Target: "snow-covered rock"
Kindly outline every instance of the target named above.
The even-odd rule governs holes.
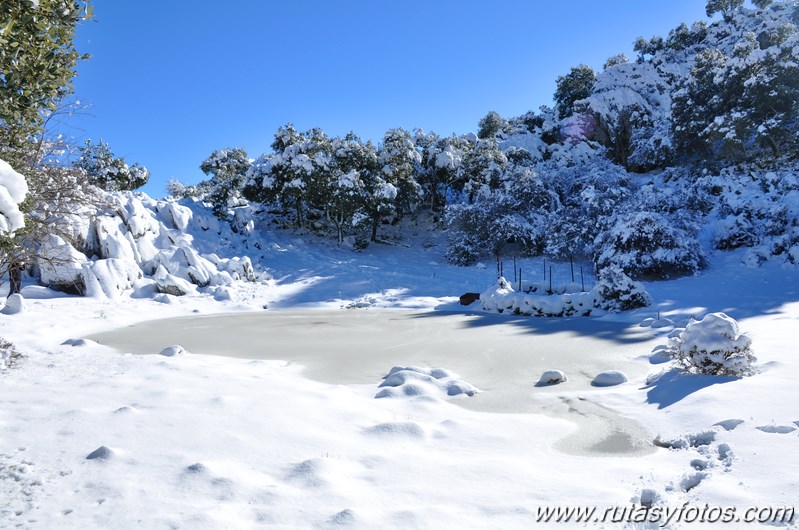
[[[24,299],[21,294],[17,293],[11,295],[7,298],[4,306],[0,312],[5,315],[10,315],[17,314],[21,313],[25,311],[25,306]]]
[[[595,376],[592,382],[593,386],[601,386],[601,387],[618,385],[626,382],[629,380],[627,376],[624,372],[617,370],[610,370],[601,372]]]
[[[689,322],[685,329],[670,338],[667,348],[669,353],[684,368],[690,372],[717,375],[727,375],[738,376],[751,375],[756,372],[755,364],[756,359],[751,349],[751,338],[740,333],[737,321],[722,312],[707,314],[702,320]]]
[[[135,281],[142,277],[141,270],[134,261],[118,258],[111,258],[85,263],[82,269],[81,274],[85,288],[85,295],[115,298],[123,292],[132,288]]]
[[[159,354],[163,356],[171,357],[187,355],[188,351],[184,347],[180,345],[172,345],[163,349]]]
[[[562,370],[552,370],[547,370],[543,372],[539,379],[538,384],[540,386],[553,385],[568,381],[566,374]]]
[[[0,235],[5,235],[12,234],[17,230],[24,227],[24,217],[22,213],[19,209],[19,205],[23,202],[28,192],[28,187],[25,179],[21,174],[17,172],[4,160],[0,159]]]
[[[182,296],[191,292],[195,289],[189,282],[171,274],[160,264],[152,278],[155,282],[155,288],[157,292],[169,295],[178,296]]]
[[[40,272],[40,280],[42,284],[55,290],[76,294],[82,294],[85,289],[82,273],[83,266],[87,261],[86,256],[60,237],[52,234],[45,238],[41,245],[37,262]]]

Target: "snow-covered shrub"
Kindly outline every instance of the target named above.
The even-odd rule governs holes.
[[[669,340],[667,347],[667,353],[689,372],[710,375],[742,376],[753,375],[756,371],[756,359],[751,349],[751,339],[739,332],[738,323],[732,318],[720,312],[707,314],[702,320],[690,322],[685,329]]]
[[[634,281],[621,270],[615,267],[608,267],[601,270],[594,288],[603,302],[601,308],[612,311],[622,311],[649,306],[652,302],[652,298],[641,283]]]
[[[13,344],[0,337],[0,372],[13,366],[15,362],[16,362],[23,357],[15,348]]]
[[[714,247],[720,250],[732,250],[737,248],[753,246],[757,241],[755,233],[755,228],[750,220],[746,217],[742,215],[730,215],[718,222],[714,228],[714,237],[713,239]]]
[[[24,226],[24,220],[23,215],[19,209],[19,205],[23,202],[28,192],[28,188],[27,183],[24,177],[13,169],[8,163],[0,158],[0,236],[10,235]]]
[[[620,216],[612,228],[599,235],[596,242],[597,254],[596,260],[598,268],[617,267],[633,278],[650,279],[666,279],[694,273],[704,267],[706,261],[698,241],[682,230],[671,225],[665,217],[653,212],[636,212]]]
[[[589,316],[596,312],[613,311],[621,311],[649,305],[652,299],[640,283],[634,282],[619,270],[600,279],[591,291],[557,294],[535,294],[516,292],[505,278],[500,277],[494,286],[481,293],[479,299],[483,310],[501,313],[508,313],[532,316]]]

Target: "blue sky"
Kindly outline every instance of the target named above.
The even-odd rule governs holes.
[[[492,109],[509,118],[551,103],[556,78],[581,62],[600,70],[607,57],[623,51],[633,58],[632,44],[636,36],[666,35],[675,25],[706,19],[703,0],[573,0],[564,2],[531,0],[390,2],[381,0],[293,1],[236,0],[225,2],[178,0],[154,3],[135,0],[95,0],[95,20],[78,28],[77,48],[94,56],[79,66],[75,83],[76,97],[90,105],[89,114],[73,120],[74,129],[66,131],[80,138],[105,139],[117,155],[148,166],[153,176],[144,191],[159,198],[169,177],[191,184],[204,178],[198,166],[215,148],[244,147],[252,158],[268,151],[276,128],[291,121],[300,131],[319,126],[332,136],[352,131],[377,143],[387,129],[400,126],[445,134],[475,131],[479,119]]]

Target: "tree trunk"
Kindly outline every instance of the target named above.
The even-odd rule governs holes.
[[[372,216],[371,242],[376,242],[377,240],[377,232],[379,221],[379,216]]]
[[[22,273],[24,266],[23,262],[17,261],[13,261],[10,266],[9,271],[10,286],[8,296],[20,293],[22,285]]]

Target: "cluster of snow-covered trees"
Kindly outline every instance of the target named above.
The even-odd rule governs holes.
[[[639,38],[633,47],[639,56],[631,62],[623,53],[608,59],[601,73],[581,64],[558,79],[554,107],[507,119],[492,111],[479,121],[477,134],[442,137],[432,133],[391,129],[377,146],[351,135],[330,139],[320,128],[301,133],[288,124],[277,131],[271,151],[250,162],[240,149],[216,151],[202,166],[213,178],[192,189],[172,189],[179,194],[204,194],[221,218],[244,199],[278,207],[298,226],[327,227],[342,242],[347,234],[376,241],[380,225],[422,208],[439,215],[449,235],[447,257],[454,263],[467,265],[484,256],[506,253],[591,258],[599,268],[614,266],[637,278],[663,278],[692,273],[704,266],[706,250],[752,247],[751,260],[760,261],[776,254],[796,262],[799,218],[796,203],[784,199],[791,194],[792,168],[799,166],[799,6],[796,1],[758,1],[748,10],[741,0],[709,0],[707,14],[722,13],[722,20],[680,25],[664,37]]]

